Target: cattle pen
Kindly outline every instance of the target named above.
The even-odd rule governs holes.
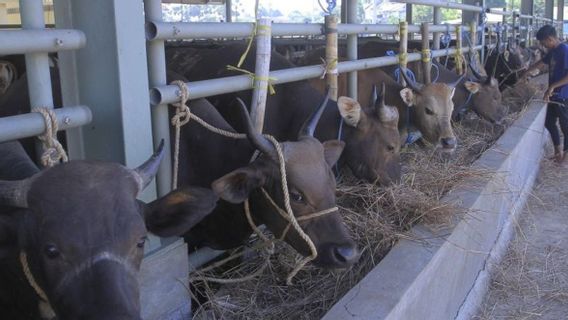
[[[500,51],[498,39],[524,40],[529,47],[540,24],[554,24],[562,36],[563,9],[558,11],[557,19],[553,19],[553,0],[545,0],[545,17],[533,15],[534,0],[522,0],[521,10],[499,10],[473,0],[458,3],[427,0],[392,0],[406,4],[408,13],[414,5],[432,6],[433,21],[419,25],[406,20],[395,24],[357,24],[357,0],[341,1],[339,17],[334,14],[335,1],[329,1],[325,15],[341,21],[335,25],[323,23],[274,23],[269,19],[247,22],[230,22],[232,0],[220,1],[227,6],[226,22],[165,22],[161,6],[166,3],[201,3],[188,0],[116,0],[100,1],[78,0],[36,0],[0,1],[0,62],[16,55],[24,55],[31,109],[0,117],[0,143],[37,136],[48,136],[48,141],[59,139],[56,133],[48,134],[51,126],[65,133],[59,135],[71,160],[87,159],[117,162],[129,167],[139,166],[164,140],[164,157],[157,171],[156,179],[138,198],[148,202],[171,193],[174,157],[169,106],[185,99],[193,100],[253,89],[268,92],[270,87],[325,76],[337,90],[337,75],[347,73],[347,96],[357,100],[357,71],[389,66],[405,67],[410,62],[422,62],[429,77],[432,60],[455,58],[457,69],[463,68],[459,61],[464,54],[479,51],[477,63],[485,61],[488,50]],[[500,173],[488,179],[469,181],[448,196],[479,215],[478,219],[458,222],[443,238],[418,224],[412,231],[431,242],[418,244],[403,240],[365,279],[334,306],[323,319],[346,319],[355,309],[357,318],[403,319],[426,318],[432,319],[467,318],[475,310],[476,300],[483,294],[489,272],[486,266],[493,260],[497,261],[510,233],[511,222],[531,187],[543,152],[542,102],[531,101],[526,111],[473,166]],[[256,70],[246,70],[242,75],[185,82],[185,89],[167,81],[166,47],[181,42],[246,42],[261,34],[288,50],[293,46],[308,46],[327,41],[329,51],[323,64],[301,66],[270,71],[266,68],[270,59]],[[141,317],[145,319],[187,319],[191,317],[191,302],[187,289],[191,272],[221,255],[225,252],[204,247],[187,256],[187,246],[181,238],[161,238],[151,235],[145,246],[145,256],[139,273]],[[398,54],[358,59],[358,45],[378,36],[398,41]],[[442,23],[440,11],[444,8],[462,10],[463,24]],[[59,71],[62,105],[54,105],[52,76],[55,68]],[[18,14],[21,22],[17,28],[5,26],[4,18],[9,12]],[[409,51],[409,37],[424,40],[418,52]],[[262,129],[264,110],[263,97],[259,100],[256,120]],[[486,14],[503,15],[502,23],[487,23]],[[345,44],[346,59],[338,60],[337,43]],[[54,14],[53,28],[46,25],[46,9]],[[440,48],[441,38],[446,38],[446,48]],[[18,4],[17,10],[7,11],[14,4]],[[564,7],[563,0],[558,0],[559,9]],[[331,97],[337,100],[337,92]]]

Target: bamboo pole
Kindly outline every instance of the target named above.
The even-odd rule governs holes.
[[[455,57],[456,71],[458,75],[462,75],[463,74],[462,55],[462,46],[463,48],[462,41],[462,29],[460,25],[456,26],[456,52]]]
[[[256,60],[253,93],[251,107],[251,118],[255,127],[259,132],[263,132],[263,127],[266,101],[268,92],[270,66],[271,50],[271,19],[263,18],[257,21],[256,40]]]
[[[422,25],[422,63],[424,74],[425,83],[431,83],[431,65],[430,52],[431,54],[429,43],[429,22],[423,22]]]
[[[399,24],[399,36],[400,40],[399,49],[399,59],[400,73],[405,72],[401,69],[407,69],[407,55],[408,33],[408,23],[405,21],[401,21]],[[403,86],[406,86],[406,81],[405,83],[404,77],[400,76],[400,81]]]
[[[338,95],[338,72],[337,68],[338,60],[338,48],[337,25],[339,18],[335,15],[326,15],[325,18],[326,47],[326,59],[325,57],[326,68],[325,72],[326,82],[329,87],[330,91],[330,98],[335,101],[337,101]]]

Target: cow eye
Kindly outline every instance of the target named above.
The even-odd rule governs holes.
[[[144,248],[146,240],[147,240],[147,237],[143,237],[138,241],[137,246],[139,248]]]
[[[45,246],[44,251],[45,255],[49,258],[52,259],[56,258],[60,256],[60,252],[56,246],[52,244],[49,244]]]
[[[395,149],[395,147],[391,145],[388,145],[387,147],[388,151],[393,152]]]
[[[296,202],[303,202],[304,200],[304,199],[301,193],[294,191],[290,191],[289,193],[292,200]]]
[[[430,115],[434,115],[434,113],[431,109],[426,107],[425,110],[426,114]]]

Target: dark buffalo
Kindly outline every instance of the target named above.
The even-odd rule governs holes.
[[[357,177],[372,182],[386,184],[400,179],[399,148],[399,136],[392,124],[395,114],[387,111],[389,117],[381,116],[370,103],[365,103],[362,108],[358,102],[345,97],[337,102],[330,100],[322,116],[314,136],[321,141],[336,139],[344,140],[347,146],[339,163],[345,163]],[[294,140],[304,120],[314,109],[322,98],[322,94],[316,91],[305,80],[276,86],[276,94],[269,96],[267,101],[264,131],[282,140]],[[227,71],[226,64],[236,64],[244,50],[243,44],[202,48],[171,48],[167,50],[168,67],[182,74],[192,81],[235,75],[234,71]],[[233,127],[240,131],[243,127],[239,116],[229,104],[236,95],[247,102],[251,102],[251,93],[248,91],[216,97],[210,100]],[[276,70],[295,67],[278,53],[272,52],[271,70]],[[346,121],[347,125],[340,131],[342,117],[349,113],[358,113],[359,122]],[[254,71],[255,58],[252,49],[242,68]]]
[[[162,148],[140,167],[132,170],[116,163],[89,161],[72,161],[39,171],[17,142],[0,144],[0,246],[0,313],[3,319],[38,319],[39,291],[31,288],[30,283],[35,282],[45,294],[48,301],[42,301],[41,305],[51,305],[58,319],[140,319],[139,288],[137,276],[143,256],[144,244],[148,231],[166,237],[183,234],[214,208],[217,198],[211,190],[195,187],[182,188],[148,204],[139,201],[135,198],[149,183],[155,174],[162,155]],[[26,279],[23,270],[27,265],[32,275]]]
[[[306,256],[310,254],[308,245],[293,228],[288,229],[289,223],[265,195],[264,190],[280,208],[284,208],[282,183],[277,156],[274,146],[263,136],[254,130],[244,105],[229,105],[240,112],[249,140],[227,138],[204,128],[193,120],[182,128],[180,146],[180,169],[179,180],[181,185],[213,186],[214,191],[223,199],[211,214],[189,232],[187,239],[190,245],[205,245],[218,249],[227,249],[242,245],[253,232],[246,219],[242,202],[249,198],[253,220],[257,225],[264,224],[278,237],[282,237],[297,251]],[[331,168],[339,158],[344,146],[343,141],[331,140],[320,143],[312,135],[325,102],[301,128],[295,140],[280,143],[284,155],[291,209],[298,219],[310,214],[335,207],[335,196],[336,184]],[[316,247],[318,255],[314,263],[319,266],[329,268],[347,267],[358,260],[358,251],[338,212],[338,211],[301,221],[300,225]],[[216,127],[229,131],[235,131],[207,100],[201,99],[189,103],[192,113]],[[251,162],[255,149],[261,152],[260,156]]]

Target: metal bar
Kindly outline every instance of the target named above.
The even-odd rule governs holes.
[[[246,75],[235,76],[206,80],[189,82],[187,84],[189,91],[189,98],[194,99],[252,89],[252,85],[250,77]],[[274,71],[270,72],[270,78],[276,79],[270,83],[275,85],[285,83],[320,77],[323,71],[322,65],[315,65]],[[338,65],[338,72],[342,73],[362,70],[394,65],[398,64],[398,57],[394,56],[380,57],[340,62]],[[151,101],[152,105],[156,105],[173,103],[179,101],[178,87],[174,85],[162,85],[164,86],[154,87],[150,90]],[[456,49],[451,48],[432,51],[432,58],[456,54]],[[421,59],[421,53],[410,53],[407,57],[407,62],[417,61]],[[465,48],[461,51],[465,53],[469,52],[469,48]],[[480,45],[475,47],[475,50],[479,50],[483,47]]]
[[[77,30],[66,30],[56,29],[50,30],[46,29],[44,30],[10,30],[0,31],[0,55],[24,53],[54,52],[58,51],[79,49],[85,46],[86,40],[84,33]]]
[[[0,143],[3,142],[39,135],[45,132],[46,128],[44,119],[42,115],[38,113],[30,113],[26,114],[18,115],[0,118]],[[57,118],[58,126],[60,131],[65,129],[78,127],[90,123],[92,119],[92,115],[90,109],[85,106],[74,106],[55,109],[54,111]]]
[[[514,13],[511,11],[501,10],[489,8],[485,10],[486,12],[487,13],[499,15],[506,16],[510,16]]]
[[[358,52],[357,48],[358,34],[349,34],[347,38],[347,60],[354,61],[352,60],[357,60]],[[347,76],[347,95],[352,98],[356,100],[358,91],[357,76],[357,71],[350,71]],[[357,0],[347,0],[347,22],[353,24],[357,22]]]
[[[256,130],[262,134],[265,115],[265,109],[268,91],[268,77],[270,70],[271,48],[271,20],[267,18],[262,18],[257,21],[258,27],[256,37],[256,53],[255,68],[254,87],[251,104],[251,111],[250,115]]]
[[[471,5],[467,5],[459,3],[451,2],[444,2],[432,0],[390,0],[393,2],[403,3],[410,4],[423,5],[435,7],[454,9],[457,9],[467,11],[478,12],[482,12],[483,8],[477,6]]]
[[[254,24],[250,23],[214,23],[206,22],[202,23],[162,22],[153,19],[146,22],[146,36],[148,41],[166,40],[170,40],[219,38],[248,37],[253,33]],[[324,24],[309,24],[288,23],[272,24],[272,36],[316,36],[325,34],[325,28]],[[338,24],[338,34],[352,35],[365,34],[396,34],[399,26],[390,24]],[[446,25],[430,25],[431,32],[444,32],[446,29]],[[412,33],[419,33],[421,29],[419,25],[408,25],[408,31]],[[465,26],[463,30],[469,30],[469,27]]]
[[[171,190],[172,172],[171,162],[172,163],[170,143],[170,134],[168,108],[167,104],[161,104],[152,108],[151,109],[153,140],[154,146],[158,146],[161,140],[164,139],[164,158],[160,164],[156,179],[158,197],[164,196]],[[147,42],[147,54],[149,83],[150,87],[160,86],[166,84],[165,48],[163,40]],[[162,12],[160,0],[145,0],[144,4],[146,19],[150,19],[154,21],[162,21]]]
[[[232,10],[231,12],[232,6],[232,0],[225,0],[225,10],[226,22],[230,23],[231,22],[233,21],[232,16]]]
[[[25,60],[28,88],[28,92],[30,99],[30,105],[32,109],[41,107],[45,108],[54,109],[53,101],[52,88],[49,64],[49,58],[47,53],[35,52],[37,53],[25,53]],[[21,13],[21,20],[23,29],[35,29],[39,31],[45,30],[45,24],[42,0],[20,0],[19,2]],[[36,145],[37,154],[43,154],[43,147],[37,140]],[[12,43],[20,42],[12,39]]]

